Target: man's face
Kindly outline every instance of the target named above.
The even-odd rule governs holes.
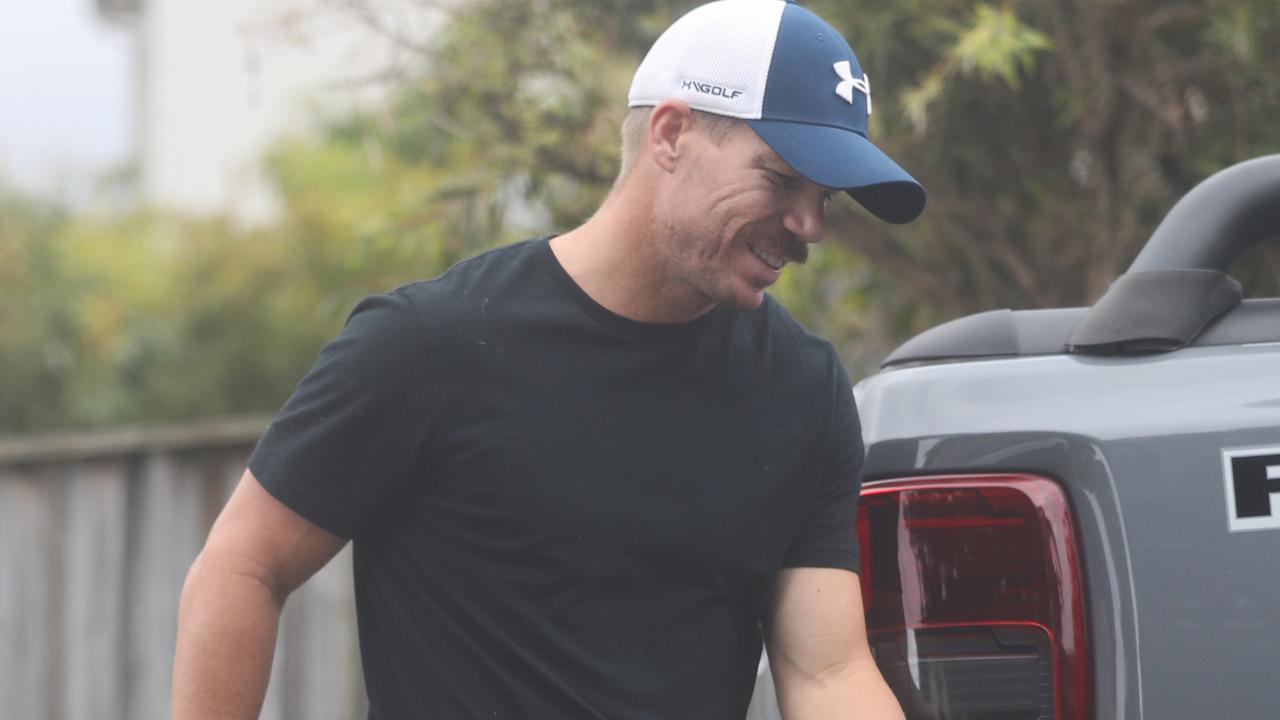
[[[659,234],[662,252],[673,275],[715,303],[739,309],[753,309],[762,302],[765,289],[778,280],[783,266],[789,262],[803,263],[807,258],[808,244],[821,241],[825,226],[825,204],[833,192],[800,176],[743,122],[718,143],[696,126],[689,133],[689,156],[674,172],[658,216],[664,231]]]

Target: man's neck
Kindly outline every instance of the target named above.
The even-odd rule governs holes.
[[[615,314],[642,322],[673,323],[693,320],[712,309],[713,304],[704,294],[672,273],[655,240],[656,228],[647,203],[633,201],[616,191],[584,225],[551,240],[551,249],[564,269],[588,296]]]

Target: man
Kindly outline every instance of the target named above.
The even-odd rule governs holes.
[[[781,709],[786,718],[900,718],[902,714],[871,659],[865,638],[853,525],[863,450],[850,385],[830,345],[805,332],[763,292],[824,233],[824,207],[832,188],[845,189],[874,213],[897,223],[913,219],[925,204],[922,188],[865,139],[870,86],[843,38],[811,12],[779,0],[729,0],[696,8],[660,37],[634,76],[619,182],[593,218],[567,235],[504,247],[461,263],[444,275],[363,301],[266,432],[189,576],[183,594],[174,681],[175,717],[255,718],[265,692],[279,611],[287,595],[353,538],[359,632],[371,718],[742,718],[750,697],[763,634],[767,639]]]

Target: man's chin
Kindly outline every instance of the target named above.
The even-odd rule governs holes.
[[[718,302],[719,306],[734,310],[747,311],[756,309],[762,304],[765,290],[764,288],[758,289],[751,288],[749,289],[741,289],[732,293],[727,293]]]

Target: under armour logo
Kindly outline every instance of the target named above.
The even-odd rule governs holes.
[[[851,65],[849,61],[840,61],[833,65],[835,72],[842,80],[835,89],[836,94],[849,103],[853,105],[853,90],[857,89],[866,95],[866,105],[867,115],[871,114],[871,97],[868,76],[864,73],[861,79],[855,79],[852,75]]]

